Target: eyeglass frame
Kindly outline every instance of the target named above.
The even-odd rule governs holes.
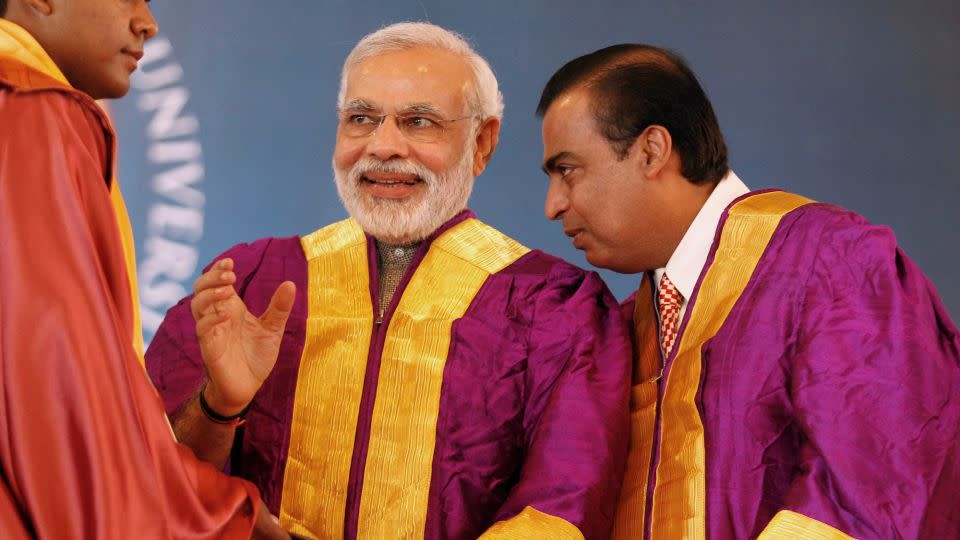
[[[339,117],[338,130],[349,126],[346,122],[351,116],[366,116],[376,121],[371,122],[372,128],[369,133],[361,135],[344,133],[347,137],[354,139],[360,139],[373,136],[382,126],[388,117],[393,117],[398,130],[407,140],[426,143],[441,141],[447,130],[447,124],[469,119],[482,119],[481,115],[476,114],[452,119],[432,118],[430,116],[439,116],[434,110],[420,110],[416,107],[400,113],[383,113],[372,107],[349,107],[344,109],[338,108],[337,112]],[[437,137],[425,139],[410,136],[402,121],[416,118],[421,118],[437,125],[440,129]]]

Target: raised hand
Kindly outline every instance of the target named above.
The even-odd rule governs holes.
[[[191,311],[197,323],[196,330],[209,381],[204,392],[204,398],[215,411],[225,416],[237,415],[247,406],[275,365],[284,329],[295,299],[295,285],[289,281],[283,282],[275,292],[266,310],[259,318],[251,313],[233,288],[236,278],[233,269],[233,261],[229,258],[218,261],[195,282]]]

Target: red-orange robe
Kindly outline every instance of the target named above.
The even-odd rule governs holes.
[[[34,39],[20,27],[0,18],[0,538],[249,538],[260,497],[255,486],[220,474],[174,441],[159,397],[146,376],[131,338],[135,324],[132,285],[110,192],[115,149],[114,135],[107,119],[90,97],[72,89]]]

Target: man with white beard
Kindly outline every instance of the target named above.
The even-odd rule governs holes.
[[[391,25],[362,39],[344,63],[338,107],[339,121],[333,163],[338,191],[351,218],[302,237],[264,239],[227,250],[197,281],[194,294],[171,309],[147,353],[148,368],[163,397],[179,438],[202,458],[254,482],[286,530],[313,538],[607,538],[627,451],[630,343],[616,303],[597,275],[523,246],[481,222],[466,208],[474,178],[483,171],[496,147],[503,106],[496,79],[486,62],[458,35],[425,23]]]

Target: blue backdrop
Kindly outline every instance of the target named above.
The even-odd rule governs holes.
[[[776,7],[773,2],[672,3],[558,0],[515,2],[399,1],[208,0],[201,2],[152,2],[162,32],[151,44],[129,95],[111,106],[120,136],[120,173],[137,237],[145,330],[148,340],[165,310],[189,290],[202,265],[232,244],[262,237],[306,233],[345,216],[334,191],[330,163],[336,126],[335,101],[341,62],[359,38],[385,24],[405,20],[428,20],[464,34],[493,65],[507,103],[498,153],[477,184],[471,205],[484,220],[529,246],[545,249],[582,265],[586,262],[542,211],[546,182],[540,170],[540,123],[533,113],[541,88],[555,69],[571,58],[616,42],[645,42],[673,48],[690,60],[712,100],[728,142],[732,167],[751,188],[780,187],[847,207],[895,230],[902,246],[935,283],[953,317],[960,317],[960,285],[957,281],[960,190],[960,4],[954,0],[914,3],[892,1],[795,3]],[[637,277],[602,273],[621,299],[636,287]]]

